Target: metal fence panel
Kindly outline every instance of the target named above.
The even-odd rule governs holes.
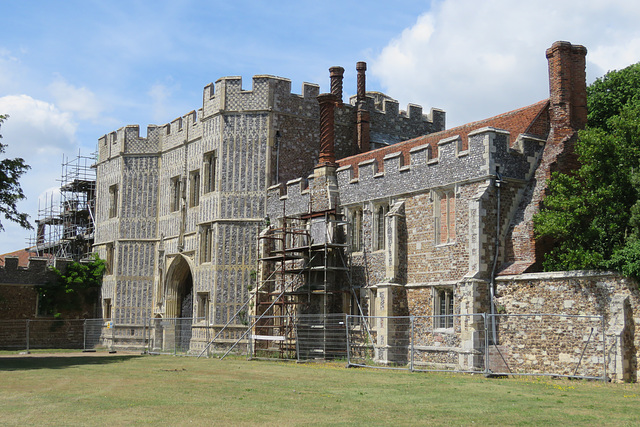
[[[397,317],[376,317],[348,316],[349,348],[349,364],[359,366],[393,369],[406,369],[418,371],[484,372],[484,351],[485,341],[484,316],[480,315],[421,316]]]
[[[413,364],[412,369],[418,371],[485,372],[485,349],[486,341],[485,316],[481,314],[472,314],[470,315],[421,316],[413,316],[413,330],[410,348]]]
[[[491,320],[495,319],[495,337],[492,331],[493,327],[488,327],[490,344],[487,353],[487,368],[489,372],[497,374],[528,375],[544,375],[595,378],[604,378],[606,374],[606,338],[602,316],[588,316],[545,314],[501,314],[487,317]]]
[[[19,320],[0,320],[0,348],[12,350],[55,349],[70,349],[85,350],[108,349],[105,341],[107,334],[106,322],[102,319],[23,319]]]

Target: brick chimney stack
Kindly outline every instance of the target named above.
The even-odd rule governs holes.
[[[320,105],[320,146],[319,161],[316,167],[323,166],[335,166],[336,163],[334,145],[335,138],[334,117],[334,111],[337,98],[335,94],[331,93],[326,93],[324,94],[320,94],[317,98]]]
[[[337,97],[336,104],[341,107],[343,103],[343,77],[345,69],[339,66],[335,66],[330,68],[329,69],[330,73],[331,85],[331,93]]]
[[[557,41],[546,51],[549,67],[550,99],[550,108],[551,129],[557,134],[555,139],[568,136],[570,132],[584,128],[587,121],[587,106],[585,60],[587,50],[584,46],[571,44],[565,41]]]
[[[366,79],[365,72],[367,68],[366,62],[357,62],[356,66],[357,74],[357,104],[360,109],[360,103],[364,102],[366,93]]]
[[[356,142],[359,152],[366,152],[370,150],[370,113],[365,109],[366,104],[365,100],[366,94],[366,81],[365,72],[367,68],[366,62],[357,62],[356,66],[357,74],[357,92],[356,103],[357,107],[356,116]]]

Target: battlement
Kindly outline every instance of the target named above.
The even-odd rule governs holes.
[[[48,264],[50,258],[40,257],[30,257],[27,267],[21,267],[18,265],[19,257],[7,256],[5,259],[5,265],[0,267],[0,283],[5,284],[44,284],[49,279],[54,277],[49,274],[53,274],[51,268]],[[54,262],[54,267],[59,270],[64,272],[72,261],[71,259],[56,258]]]
[[[315,107],[317,103],[316,98],[319,93],[319,86],[311,83],[303,83],[301,94],[292,94],[291,89],[291,81],[285,78],[269,75],[257,75],[252,78],[252,90],[243,90],[241,77],[224,77],[219,79],[213,84],[209,84],[204,88],[203,99],[203,116],[207,117],[220,112],[249,111],[263,110],[267,111],[298,112],[302,103],[311,103]]]
[[[340,193],[340,204],[346,205],[376,198],[381,198],[452,185],[493,176],[497,166],[504,178],[524,181],[530,178],[537,165],[544,146],[545,140],[532,135],[522,134],[517,136],[515,145],[510,144],[511,135],[508,131],[485,126],[466,135],[468,146],[463,145],[463,135],[455,135],[437,140],[437,152],[429,143],[405,148],[402,144],[395,146],[398,150],[385,154],[381,159],[374,155],[368,158],[362,154],[363,160],[355,164],[349,163],[336,169],[337,180]],[[309,188],[314,178],[312,174],[307,180],[301,178],[289,181],[284,185],[271,186],[268,190],[268,213],[273,214],[281,214],[285,203],[286,215],[294,215],[307,213],[309,204]],[[383,150],[373,150],[371,155]]]
[[[406,110],[400,110],[398,101],[381,92],[373,91],[367,91],[365,99],[365,109],[372,112],[383,114],[389,117],[396,116],[400,119],[404,119],[415,122],[424,121],[432,123],[443,124],[434,131],[444,130],[445,119],[446,114],[443,110],[435,108],[431,108],[429,114],[423,114],[423,107],[416,104],[409,103]],[[357,96],[350,96],[349,104],[354,107],[357,105]]]

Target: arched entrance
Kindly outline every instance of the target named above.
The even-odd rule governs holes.
[[[179,254],[172,262],[168,269],[166,277],[167,283],[167,290],[165,302],[165,319],[175,319],[175,346],[182,351],[188,351],[190,346],[193,311],[193,279],[191,267],[187,258]]]

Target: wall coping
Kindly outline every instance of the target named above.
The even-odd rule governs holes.
[[[530,273],[515,275],[499,276],[494,279],[498,282],[519,281],[550,279],[582,279],[589,278],[612,277],[626,277],[618,273],[610,271],[588,270],[574,270],[572,271],[544,272],[536,273]]]

